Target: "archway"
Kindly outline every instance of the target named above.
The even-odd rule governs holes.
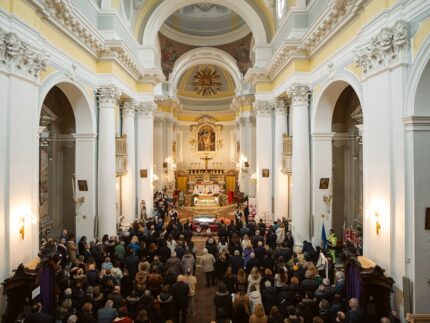
[[[89,237],[94,237],[94,229],[96,209],[96,132],[93,106],[82,87],[77,83],[66,78],[60,73],[55,73],[46,79],[41,88],[40,102],[39,141],[40,158],[39,163],[39,189],[40,209],[39,209],[41,237],[59,237],[63,226],[79,236],[85,235]]]
[[[332,120],[332,130],[333,134],[332,147],[332,166],[333,172],[332,177],[333,181],[332,186],[332,227],[338,236],[342,235],[344,225],[363,232],[363,154],[361,133],[363,121],[363,116],[361,106],[358,98],[351,86],[347,86],[340,95],[335,105]]]
[[[343,237],[343,228],[345,224],[353,229],[362,231],[363,220],[362,216],[363,202],[363,152],[362,145],[363,113],[360,101],[360,90],[350,80],[338,79],[327,84],[323,89],[315,102],[312,123],[312,155],[313,195],[312,208],[314,216],[314,243],[320,245],[322,227],[323,223],[327,232],[332,227],[340,241]]]
[[[75,222],[74,184],[76,147],[73,134],[76,133],[76,124],[74,114],[70,103],[65,94],[55,85],[45,97],[41,111],[39,132],[40,134],[39,157],[39,214],[41,235],[46,238],[59,235],[63,227],[71,232],[76,231]]]
[[[430,162],[430,84],[430,36],[418,54],[408,83],[410,84],[407,100],[407,108],[408,116],[404,118],[405,130],[406,198],[406,263],[406,272],[411,281],[413,294],[411,312],[418,314],[427,313],[430,306],[430,300],[427,296],[429,292],[429,285],[425,283],[428,279],[428,270],[430,263],[430,250],[427,245],[429,237],[427,222],[429,202],[428,193],[430,189],[430,171],[428,166]]]

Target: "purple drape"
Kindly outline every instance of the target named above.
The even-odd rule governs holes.
[[[346,268],[346,292],[347,300],[348,300],[352,298],[356,298],[360,300],[360,298],[362,294],[362,286],[361,281],[360,268],[352,261],[350,261]]]
[[[54,269],[49,265],[45,265],[41,268],[39,277],[40,289],[40,301],[42,305],[42,308],[45,313],[52,314],[54,313],[54,294],[55,274]]]

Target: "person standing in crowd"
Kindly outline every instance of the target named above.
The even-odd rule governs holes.
[[[215,270],[214,266],[216,261],[214,256],[212,254],[208,253],[208,249],[204,248],[203,251],[203,255],[201,258],[201,264],[205,273],[206,277],[206,285],[207,287],[211,287],[211,282],[213,287],[214,285],[215,287],[215,276],[214,272]]]
[[[242,222],[242,216],[243,214],[241,209],[239,205],[236,208],[235,212],[234,213],[234,217],[235,215],[236,222]]]
[[[327,241],[328,249],[328,251],[333,261],[333,263],[336,263],[336,252],[337,242],[337,238],[333,229],[330,229],[330,233]]]

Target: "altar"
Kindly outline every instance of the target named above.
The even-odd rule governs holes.
[[[219,206],[225,204],[227,191],[235,189],[237,175],[236,171],[225,171],[221,169],[193,169],[185,171],[177,171],[176,176],[177,190],[184,192],[185,195],[189,196],[189,201],[191,205],[198,206]]]

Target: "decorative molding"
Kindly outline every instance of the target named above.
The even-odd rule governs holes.
[[[52,23],[75,39],[85,48],[98,59],[111,59],[115,60],[127,70],[137,81],[148,81],[157,84],[164,80],[164,76],[160,70],[145,69],[138,59],[135,57],[122,40],[105,40],[98,30],[89,22],[82,15],[70,0],[30,0],[39,7],[38,12],[44,15],[44,18]]]
[[[409,116],[403,118],[403,122],[405,127],[405,131],[409,132],[412,131],[430,131],[430,116]]]
[[[291,103],[292,105],[297,104],[303,104],[308,103],[310,90],[308,86],[304,85],[293,84],[287,89],[287,93],[288,95],[291,99]]]
[[[155,112],[157,107],[154,101],[148,101],[146,102],[141,102],[138,107],[138,109],[139,117],[148,118],[153,118],[154,112]]]
[[[154,127],[158,128],[162,128],[164,122],[164,118],[162,117],[154,117]]]
[[[136,108],[137,105],[135,100],[131,99],[128,99],[124,101],[121,108],[122,109],[123,117],[129,117],[133,118],[135,116]]]
[[[33,78],[39,78],[40,72],[46,70],[48,55],[43,51],[22,40],[14,33],[8,33],[0,29],[0,66],[5,67],[8,72],[15,72]]]
[[[409,26],[407,22],[403,21],[397,21],[392,28],[382,28],[376,36],[372,37],[370,41],[354,50],[354,56],[357,66],[362,68],[364,75],[369,74],[391,66],[397,63],[401,63],[406,61],[406,55],[409,45]]]
[[[251,126],[255,126],[256,124],[256,117],[254,116],[249,116],[248,119],[248,121]]]
[[[262,117],[271,116],[273,108],[274,108],[274,103],[270,101],[256,101],[254,104],[254,109],[255,109],[257,113],[257,117]]]
[[[365,5],[368,0],[329,0],[324,11],[319,17],[308,29],[301,39],[289,40],[284,40],[266,66],[264,73],[265,77],[271,80],[276,77],[291,60],[296,59],[308,59],[320,48],[343,26],[355,17],[356,13]],[[249,80],[254,80],[251,74],[248,77]]]
[[[249,68],[244,77],[245,81],[251,84],[255,84],[257,82],[269,82],[270,78],[268,74],[264,68]]]
[[[112,85],[106,85],[98,88],[97,93],[96,91],[96,96],[99,102],[99,108],[110,107],[111,107],[117,103],[121,95],[121,92],[116,86]]]
[[[288,97],[278,97],[275,101],[275,114],[278,115],[284,115],[288,114],[289,108],[291,103],[291,99]]]

